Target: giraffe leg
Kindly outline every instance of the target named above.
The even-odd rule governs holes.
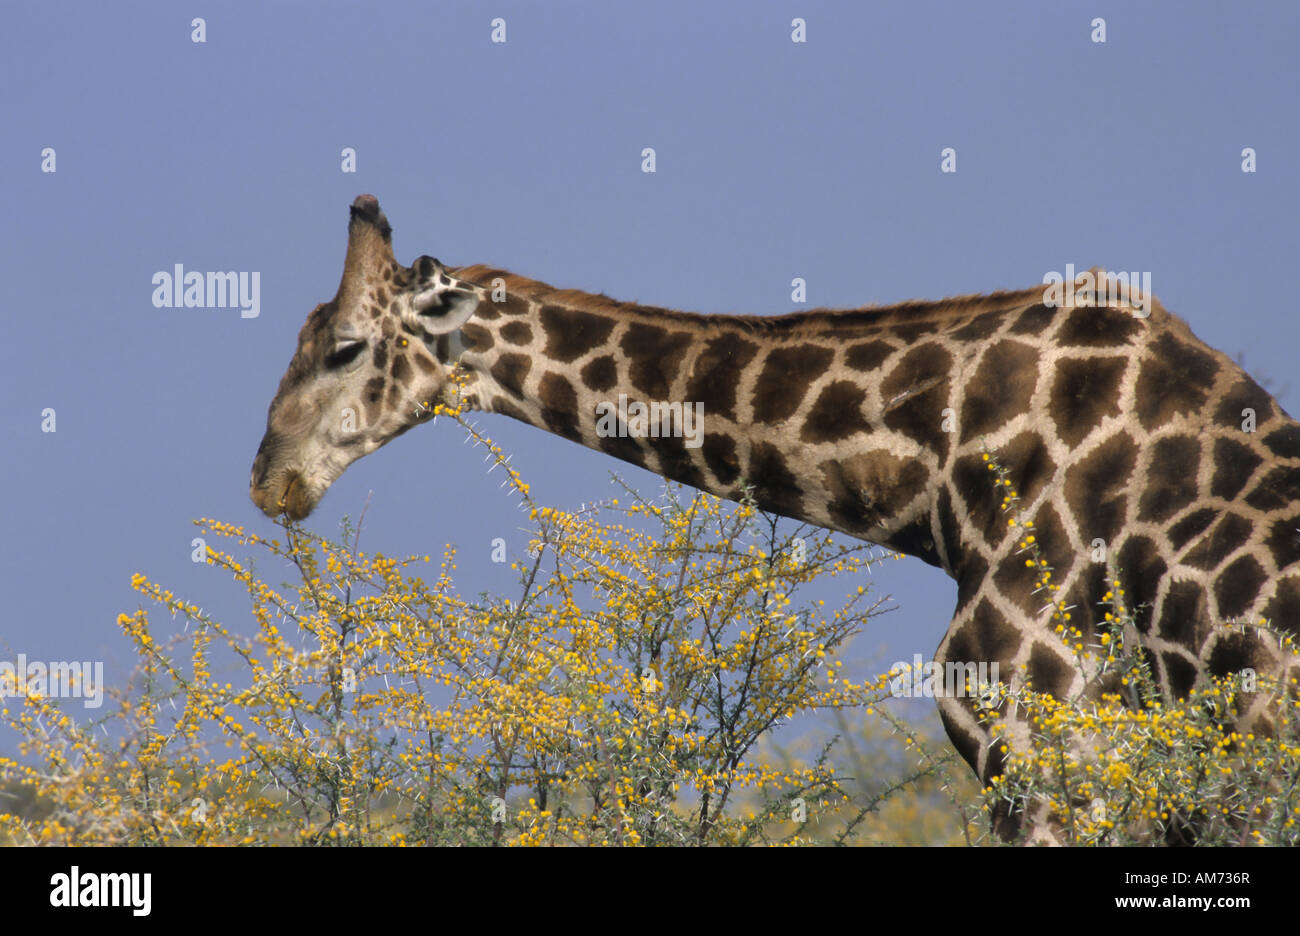
[[[1031,743],[1030,725],[1005,698],[1005,692],[1020,688],[1010,652],[1014,647],[997,628],[982,627],[974,612],[958,612],[935,653],[936,673],[946,674],[938,683],[943,689],[936,700],[944,727],[952,743],[986,788],[1005,773],[1011,752],[1027,750]],[[1046,800],[1022,804],[1002,800],[992,804],[990,823],[995,835],[1005,841],[1037,845],[1058,845],[1066,843],[1059,823],[1052,818]],[[995,737],[991,725],[1001,721],[1002,730]]]
[[[993,737],[986,721],[981,719],[982,706],[978,695],[964,692],[960,694],[944,691],[936,699],[941,719],[951,743],[986,787],[1003,772],[1006,760],[999,741]],[[978,651],[956,636],[964,632],[965,616],[959,614],[952,622],[934,657],[936,672],[947,672],[950,665],[964,669],[974,663],[977,672],[981,661],[985,664],[986,672],[992,671],[992,663],[997,662],[997,672],[1006,682],[1010,674],[1010,660],[981,660]],[[1003,802],[994,807],[991,823],[995,834],[1006,841],[1017,841],[1022,834],[1025,818],[1022,812]],[[951,688],[946,679],[943,684],[946,691]]]
[[[1018,742],[1013,738],[994,737],[988,728],[978,720],[977,707],[971,699],[946,696],[938,699],[940,715],[949,738],[986,788],[1006,770],[1007,751]],[[1058,846],[1066,843],[1060,823],[1053,818],[1045,800],[1024,805],[1012,804],[1003,800],[993,804],[989,821],[995,835],[1006,842],[1028,845]],[[1023,736],[1019,743],[1028,744],[1028,727],[1011,714],[1005,720],[1014,736]],[[1008,716],[1003,702],[996,710]]]

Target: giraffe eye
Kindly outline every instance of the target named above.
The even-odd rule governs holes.
[[[334,349],[327,357],[325,363],[327,368],[332,369],[342,368],[356,360],[365,347],[365,341],[342,341],[337,344]]]

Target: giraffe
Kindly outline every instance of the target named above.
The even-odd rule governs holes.
[[[747,486],[761,508],[907,553],[946,571],[957,583],[957,608],[934,656],[935,665],[993,663],[1062,699],[1089,688],[1064,643],[1054,634],[991,485],[981,453],[992,452],[1005,465],[1077,626],[1090,638],[1099,632],[1108,567],[1092,555],[1098,541],[1113,555],[1162,694],[1181,699],[1205,674],[1222,675],[1246,668],[1288,674],[1275,641],[1242,624],[1263,621],[1294,635],[1300,630],[1300,425],[1229,357],[1203,343],[1156,299],[1048,306],[1043,287],[855,310],[820,310],[770,317],[688,314],[547,285],[485,265],[448,268],[428,255],[403,268],[394,258],[389,223],[372,195],[352,203],[344,272],[336,297],[310,312],[270,410],[250,478],[251,499],[268,516],[305,517],[347,465],[429,418],[430,402],[446,398],[458,369],[465,406],[508,416],[721,497],[738,500]],[[703,427],[695,439],[608,431],[613,401],[703,404]],[[992,745],[971,698],[940,697],[940,717],[955,747],[985,783],[1004,769],[1005,755]],[[1002,816],[998,831],[1009,839],[1020,831],[1022,817]],[[1261,711],[1242,711],[1243,723],[1261,719]]]

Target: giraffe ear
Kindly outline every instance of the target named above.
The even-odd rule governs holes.
[[[473,314],[479,302],[478,292],[474,287],[447,274],[444,266],[431,256],[421,256],[412,266],[415,284],[410,298],[411,320],[428,335],[446,334],[458,330]]]

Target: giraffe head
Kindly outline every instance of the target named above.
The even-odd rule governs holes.
[[[336,298],[313,309],[299,335],[297,349],[269,409],[266,430],[251,468],[250,497],[269,517],[284,513],[294,520],[308,516],[328,488],[352,462],[425,420],[449,387],[450,361],[459,343],[458,329],[476,310],[482,290],[453,277],[433,257],[421,256],[405,268],[393,258],[390,227],[374,196],[361,195],[351,207],[344,272]]]

